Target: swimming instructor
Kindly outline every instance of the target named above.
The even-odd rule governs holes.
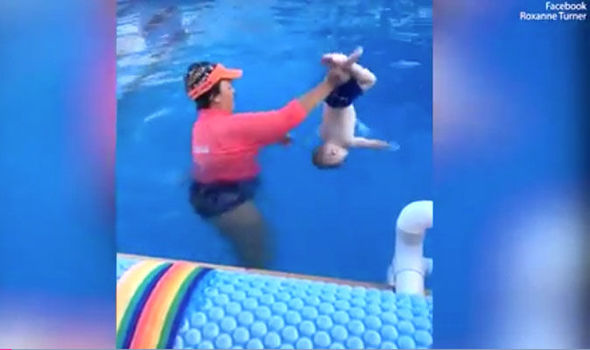
[[[242,76],[242,70],[225,68],[222,64],[202,61],[190,65],[184,79],[186,91],[190,99],[196,102],[198,117],[192,127],[192,157],[193,163],[192,182],[190,188],[190,202],[197,214],[213,224],[232,241],[245,267],[263,268],[267,262],[268,256],[265,247],[268,236],[265,221],[253,201],[259,181],[258,176],[261,171],[256,159],[260,149],[265,146],[285,141],[287,133],[301,123],[313,108],[319,104],[336,88],[350,79],[350,75],[341,67],[333,67],[327,74],[323,81],[300,97],[293,99],[280,109],[260,112],[234,113],[234,91],[231,81]],[[354,63],[358,58],[351,54],[349,64]]]

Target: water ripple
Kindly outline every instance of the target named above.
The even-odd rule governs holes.
[[[287,60],[312,54],[318,57],[325,51],[334,49],[345,50],[357,45],[377,41],[377,46],[413,45],[417,47],[431,45],[432,17],[432,7],[418,4],[414,1],[400,0],[393,3],[385,0],[366,3],[356,0],[339,1],[337,5],[331,2],[320,2],[285,0],[258,0],[255,7],[250,3],[235,1],[201,1],[197,3],[179,2],[177,6],[168,7],[140,6],[137,1],[118,1],[120,15],[117,20],[117,62],[118,74],[137,76],[140,80],[118,79],[118,90],[141,89],[145,87],[177,83],[187,65],[198,59],[207,59],[240,64],[240,60]],[[389,66],[400,68],[399,60],[403,57],[392,57]],[[164,70],[173,70],[168,78],[160,78],[158,74]]]

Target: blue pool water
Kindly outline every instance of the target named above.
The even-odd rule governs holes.
[[[183,94],[182,75],[190,63],[200,60],[217,61],[244,69],[244,77],[235,82],[237,111],[272,109],[305,92],[322,78],[325,70],[318,62],[322,54],[331,51],[349,51],[359,44],[366,50],[360,62],[378,76],[378,84],[356,102],[358,116],[374,137],[396,141],[402,147],[397,152],[353,151],[345,167],[335,171],[319,171],[312,166],[310,152],[317,142],[316,129],[320,121],[320,107],[293,132],[295,143],[288,148],[276,146],[265,149],[260,156],[263,184],[256,201],[274,230],[274,260],[269,269],[382,283],[393,253],[395,219],[402,208],[411,201],[432,198],[432,15],[431,1],[373,1],[369,4],[358,0],[326,2],[263,0],[252,2],[233,0],[211,1],[129,1],[119,1],[117,12],[117,236],[118,251],[122,252],[227,264],[238,263],[228,242],[192,212],[187,200],[187,184],[180,180],[190,167],[190,128],[195,119],[194,104]],[[427,239],[426,254],[430,255],[431,248]]]

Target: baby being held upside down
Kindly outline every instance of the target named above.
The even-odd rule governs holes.
[[[324,101],[322,121],[319,131],[323,143],[314,149],[312,160],[314,165],[320,169],[329,169],[339,167],[347,157],[349,148],[391,149],[390,144],[385,141],[354,136],[357,119],[353,101],[374,85],[377,79],[372,72],[356,63],[348,64],[350,58],[340,53],[331,53],[323,56],[322,62],[330,67],[341,66],[350,72],[351,77],[349,81],[335,89]],[[362,54],[362,49],[358,47],[351,56]]]

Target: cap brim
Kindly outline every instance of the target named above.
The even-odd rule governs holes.
[[[223,69],[220,75],[222,79],[236,79],[241,78],[243,73],[241,69],[232,69],[223,67],[222,69]]]

